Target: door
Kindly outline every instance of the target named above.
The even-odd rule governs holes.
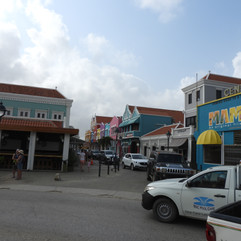
[[[228,203],[229,190],[227,186],[226,188],[227,171],[212,171],[214,172],[209,172],[202,175],[192,180],[188,184],[188,188],[187,186],[183,187],[183,190],[181,195],[183,212],[185,216],[189,216],[200,219],[206,219],[207,215],[213,210],[222,206]]]
[[[129,167],[131,162],[131,155],[130,154],[126,154],[125,163],[125,165]]]

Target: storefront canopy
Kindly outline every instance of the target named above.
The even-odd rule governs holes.
[[[179,147],[185,144],[187,140],[187,138],[179,138],[175,139],[172,139],[170,144],[169,147]]]
[[[207,130],[200,134],[197,140],[197,144],[199,145],[203,145],[218,144],[222,144],[222,141],[220,136],[216,131],[212,130]]]
[[[123,127],[131,124],[138,123],[139,123],[139,121],[140,117],[136,117],[138,118],[134,118],[123,122],[119,125],[119,127]]]

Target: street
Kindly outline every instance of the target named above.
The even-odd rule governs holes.
[[[166,224],[157,222],[153,217],[151,212],[145,211],[140,205],[139,201],[124,199],[119,199],[103,196],[88,196],[81,194],[72,194],[52,192],[17,191],[5,190],[1,190],[1,215],[0,220],[1,224],[0,231],[0,240],[7,241],[13,241],[17,240],[24,241],[28,240],[35,241],[54,240],[52,241],[73,240],[114,240],[118,241],[125,240],[173,240],[179,240],[192,241],[194,236],[196,240],[205,240],[205,223],[199,221],[180,218],[175,224]]]
[[[79,182],[82,188],[79,192],[77,187],[72,189],[65,186],[76,185],[77,181],[57,182],[58,187],[48,189],[39,188],[36,184],[31,186],[32,188],[28,190],[20,182],[19,186],[3,185],[0,188],[1,202],[0,200],[1,213],[0,240],[7,241],[24,241],[28,240],[35,241],[89,240],[94,241],[114,240],[118,241],[125,240],[160,240],[164,241],[184,240],[186,241],[195,239],[197,241],[205,240],[205,222],[190,219],[180,218],[173,224],[169,224],[161,223],[154,219],[152,212],[144,210],[141,205],[141,201],[142,183],[148,182],[145,179],[145,172],[139,171],[133,172],[127,169],[121,171],[99,178],[93,178],[87,189],[87,172],[85,179]],[[115,188],[120,191],[118,195],[110,195],[107,191]],[[90,190],[94,187],[100,189],[100,192],[96,192],[96,189]],[[26,179],[30,178],[26,172]],[[65,185],[64,189],[58,186]],[[86,190],[85,194],[82,190]],[[102,191],[100,185],[102,185]]]

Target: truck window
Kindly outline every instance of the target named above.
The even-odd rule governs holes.
[[[192,180],[191,185],[192,187],[207,188],[224,189],[225,187],[226,179],[227,175],[227,171],[217,171],[213,172],[210,172],[202,175]]]

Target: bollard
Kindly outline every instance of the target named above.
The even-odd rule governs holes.
[[[107,160],[107,166],[108,164],[107,173],[109,176],[109,160]]]
[[[119,172],[120,161],[119,157],[118,159],[117,157],[117,162],[118,160],[117,165],[117,169]]]
[[[101,160],[99,160],[99,178],[101,175]]]
[[[116,173],[116,158],[114,158],[114,169]]]

